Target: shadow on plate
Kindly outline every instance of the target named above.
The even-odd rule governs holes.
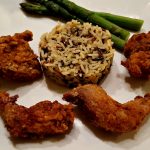
[[[55,81],[47,77],[45,77],[45,79],[47,86],[50,91],[54,91],[58,93],[62,94],[69,90],[69,88],[65,86],[59,84]]]
[[[50,91],[52,91],[62,94],[68,91],[69,90],[73,89],[74,88],[78,86],[72,87],[68,87],[64,85],[62,85],[51,79],[47,77],[45,77],[45,79],[47,86]],[[99,86],[101,86],[101,85],[106,79],[108,74],[102,77],[102,78],[98,83]]]
[[[134,90],[138,88],[142,88],[140,89],[145,93],[146,93],[150,92],[150,80],[138,79],[131,77],[126,77],[125,79],[126,83],[128,83],[133,90],[134,88]]]
[[[21,144],[30,143],[31,144],[32,143],[36,144],[37,143],[42,143],[43,141],[47,141],[54,142],[54,143],[59,141],[65,138],[65,135],[56,135],[54,136],[55,135],[41,139],[33,139],[35,138],[31,139],[16,139],[18,138],[14,139],[16,138],[10,138],[12,137],[9,138],[12,142],[15,147],[17,144]]]
[[[11,81],[0,78],[0,91],[1,91],[16,90],[17,88],[22,87],[33,84],[34,82],[42,80],[41,79],[41,78],[35,81],[29,82],[19,82]]]

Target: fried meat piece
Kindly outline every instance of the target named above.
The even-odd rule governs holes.
[[[148,33],[142,33],[133,35],[125,45],[124,50],[124,55],[125,55],[127,59],[126,61],[122,61],[121,64],[127,68],[131,76],[138,78],[150,78],[150,32]]]
[[[144,33],[134,34],[125,45],[124,50],[124,55],[127,57],[125,58],[129,58],[131,55],[132,54],[136,52],[143,51],[150,51],[150,32],[146,33],[148,34]]]
[[[144,78],[149,78],[150,80],[150,51],[138,51],[140,52],[136,52],[131,55],[126,61],[122,61],[121,64],[127,68],[131,76],[139,78],[141,77]]]
[[[13,36],[7,35],[9,36],[1,36],[0,39],[0,75],[1,77],[13,80],[22,81],[32,81],[42,77],[42,72],[40,64],[37,58],[37,54],[36,56],[33,51],[30,47],[28,43],[28,41],[31,41],[33,36],[31,31],[30,31],[27,30],[22,33],[17,33]]]
[[[46,137],[50,135],[64,134],[68,132],[72,127],[74,120],[74,116],[73,107],[71,104],[67,105],[63,105],[57,102],[58,101],[51,102],[47,100],[40,102],[35,105],[28,108],[22,106],[15,103],[16,102],[18,97],[17,95],[10,97],[8,93],[4,92],[0,92],[0,114],[2,117],[5,123],[6,127],[10,133],[11,136],[17,138],[21,137],[22,138],[42,138]]]
[[[122,104],[114,100],[100,87],[96,85],[88,84],[89,85],[80,86],[72,90],[67,92],[63,95],[63,99],[74,104],[78,105],[80,109],[90,121],[94,126],[99,127],[111,132],[118,133],[128,132],[133,130],[139,127],[143,120],[150,112],[150,93],[144,96],[145,97],[138,96],[134,98],[136,99],[127,102],[127,103]]]

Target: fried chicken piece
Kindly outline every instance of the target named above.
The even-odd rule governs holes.
[[[0,39],[0,75],[1,77],[13,80],[22,81],[32,81],[42,77],[42,72],[40,64],[37,58],[37,54],[36,56],[33,51],[30,47],[28,43],[28,41],[31,41],[33,36],[31,31],[30,31],[27,30],[22,33],[17,33],[13,36],[7,35],[9,36],[1,36]]]
[[[138,78],[142,77],[143,78],[149,78],[150,80],[150,51],[138,51],[140,52],[136,52],[131,55],[126,61],[122,61],[121,64],[127,68],[131,76]]]
[[[136,52],[143,51],[150,51],[150,32],[146,33],[144,33],[134,34],[125,45],[124,48],[124,55],[127,57],[125,58],[129,58],[131,55],[132,54]]]
[[[150,78],[150,32],[148,33],[142,33],[133,35],[125,45],[124,50],[124,55],[126,56],[127,60],[121,62],[122,65],[127,68],[131,76],[138,78]]]
[[[74,120],[74,116],[73,107],[71,104],[67,105],[63,105],[57,102],[58,101],[51,102],[47,100],[40,102],[33,106],[29,108],[19,105],[14,102],[16,102],[18,97],[17,95],[10,97],[8,93],[4,92],[0,92],[0,114],[2,117],[5,123],[6,127],[10,133],[11,136],[17,138],[42,138],[46,137],[50,135],[64,134],[68,132],[72,127]]]
[[[88,84],[89,85],[80,86],[72,90],[67,92],[63,95],[63,99],[74,104],[78,105],[80,109],[90,121],[94,126],[105,129],[105,130],[110,131],[115,133],[119,133],[128,132],[133,130],[137,128],[141,124],[143,120],[150,112],[150,93],[144,96],[145,97],[138,96],[134,98],[136,99],[127,102],[127,103],[122,104],[114,100],[100,87],[96,85]]]

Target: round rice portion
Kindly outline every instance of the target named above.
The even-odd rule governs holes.
[[[49,77],[64,85],[71,86],[76,86],[79,84],[94,83],[98,83],[102,76],[107,74],[112,63],[113,58],[114,54],[114,50],[112,47],[111,35],[109,31],[97,26],[94,26],[90,23],[84,23],[82,24],[75,20],[70,21],[65,24],[58,24],[51,32],[43,34],[39,46],[40,58],[44,73]]]

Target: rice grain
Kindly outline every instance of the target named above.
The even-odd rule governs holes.
[[[43,34],[40,41],[39,48],[41,63],[44,71],[47,76],[51,78],[64,85],[71,86],[76,86],[79,84],[94,83],[98,83],[102,76],[107,74],[112,63],[113,58],[114,54],[114,50],[112,47],[113,44],[111,40],[111,35],[109,31],[97,26],[94,26],[90,23],[85,23],[81,24],[79,21],[74,20],[63,24],[58,24],[51,32]]]

